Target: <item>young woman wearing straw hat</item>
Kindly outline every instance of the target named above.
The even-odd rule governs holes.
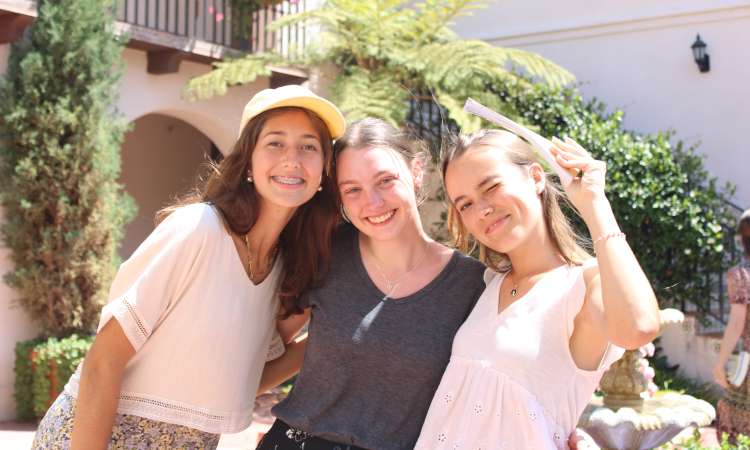
[[[109,304],[104,308],[98,334],[86,358],[40,424],[33,447],[47,449],[216,448],[220,433],[240,432],[251,423],[254,399],[265,361],[284,353],[283,341],[276,332],[276,313],[286,317],[297,309],[293,299],[323,276],[329,265],[329,239],[339,220],[334,188],[328,176],[332,155],[332,139],[342,134],[345,124],[336,107],[297,85],[260,92],[248,103],[242,117],[238,140],[224,160],[217,165],[203,187],[157,215],[157,228],[119,269],[110,291]]]

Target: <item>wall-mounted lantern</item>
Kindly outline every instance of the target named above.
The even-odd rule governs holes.
[[[700,35],[697,35],[696,40],[691,47],[693,51],[695,61],[699,68],[700,72],[707,72],[710,70],[709,57],[705,50],[707,45],[700,39]]]

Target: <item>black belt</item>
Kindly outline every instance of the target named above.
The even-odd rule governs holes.
[[[272,427],[265,435],[258,445],[256,450],[298,450],[302,449],[307,450],[368,450],[364,448],[340,443],[314,436],[311,434],[291,427],[287,424],[277,418]]]

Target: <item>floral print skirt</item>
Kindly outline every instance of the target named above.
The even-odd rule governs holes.
[[[314,436],[311,434],[301,430],[293,428],[282,421],[277,419],[258,445],[256,450],[366,450],[360,447],[338,443]]]
[[[737,445],[737,435],[742,434],[746,436],[750,436],[750,395],[747,394],[750,387],[750,375],[748,375],[739,387],[732,386],[724,390],[723,397],[718,404],[717,409],[716,429],[719,439],[724,431],[729,435],[729,443]],[[750,323],[746,323],[746,327],[750,326]]]
[[[193,428],[161,422],[132,415],[116,414],[108,450],[149,449],[159,450],[178,449],[201,450],[212,450],[217,448],[220,435],[201,431]],[[76,400],[64,391],[48,411],[39,426],[31,450],[65,450],[70,449]]]

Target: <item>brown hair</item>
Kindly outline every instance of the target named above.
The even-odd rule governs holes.
[[[502,152],[508,161],[527,173],[532,165],[539,162],[536,156],[526,143],[513,133],[499,130],[480,130],[468,135],[460,134],[448,137],[442,153],[441,175],[445,187],[445,176],[449,163],[473,149],[488,148]],[[579,265],[591,257],[584,249],[588,242],[575,231],[562,211],[559,202],[565,200],[564,194],[555,182],[554,184],[547,173],[545,187],[541,194],[541,204],[549,237],[556,249],[569,265]],[[480,251],[480,259],[492,269],[501,272],[511,268],[508,256],[483,245],[471,236],[455,206],[448,199],[448,226],[452,240],[452,246],[458,248],[464,253],[471,253],[478,244]]]
[[[342,136],[336,142],[333,148],[334,164],[331,173],[331,177],[337,189],[338,184],[337,171],[335,162],[339,154],[346,149],[359,150],[375,147],[380,147],[394,150],[401,155],[412,173],[420,162],[425,167],[425,159],[424,152],[419,149],[415,150],[404,134],[384,119],[366,118],[348,126]],[[426,200],[429,189],[427,177],[423,177],[422,185],[416,192],[416,203],[418,207]],[[340,200],[340,195],[336,198]]]
[[[746,258],[750,259],[750,209],[745,210],[741,216],[738,226],[738,232],[740,235],[742,244],[745,252]]]
[[[324,168],[330,168],[332,157],[332,142],[328,128],[324,120],[314,112],[300,107],[280,107],[263,112],[249,121],[227,156],[218,165],[211,165],[213,170],[205,184],[199,177],[198,186],[191,193],[158,212],[155,221],[157,225],[173,212],[187,205],[203,202],[214,205],[226,227],[237,235],[243,236],[252,229],[260,212],[258,194],[254,184],[246,181],[246,171],[251,163],[251,157],[263,128],[269,119],[292,111],[303,111],[308,115],[317,131],[323,148]],[[330,241],[339,221],[337,202],[338,190],[329,177],[323,176],[322,181],[323,190],[315,194],[312,199],[300,206],[282,231],[280,237],[280,245],[284,262],[282,281],[280,286],[281,318],[303,313],[296,303],[297,297],[306,289],[316,287],[318,279],[318,266],[321,261],[325,268],[325,274],[320,279],[320,285],[324,282],[330,268]]]

